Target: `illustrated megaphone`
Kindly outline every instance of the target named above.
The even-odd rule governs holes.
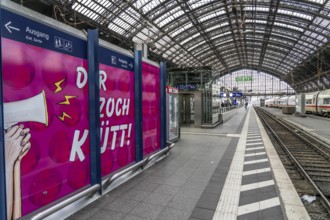
[[[37,95],[30,98],[14,102],[4,103],[4,128],[7,129],[12,126],[18,123],[23,122],[38,122],[44,124],[48,127],[48,115],[46,101],[45,92],[43,91]]]

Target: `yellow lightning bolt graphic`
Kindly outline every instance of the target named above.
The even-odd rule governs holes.
[[[70,99],[77,97],[75,96],[64,96],[66,101],[61,102],[58,104],[69,105],[70,103]]]
[[[61,83],[65,81],[65,79],[62,79],[61,81],[54,83],[56,87],[56,89],[54,93],[56,93],[62,91],[62,89],[60,85]]]
[[[72,117],[67,114],[68,113],[63,112],[61,118],[59,115],[58,118],[63,121],[64,121],[65,117],[72,119]]]

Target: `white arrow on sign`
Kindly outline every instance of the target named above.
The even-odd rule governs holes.
[[[129,65],[132,69],[133,65],[131,62]]]
[[[11,29],[14,30],[19,31],[21,30],[15,27],[9,25],[13,22],[9,21],[7,24],[5,24],[6,29],[11,33],[12,33]]]

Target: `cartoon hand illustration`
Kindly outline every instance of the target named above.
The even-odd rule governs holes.
[[[29,133],[30,129],[28,128],[25,129],[21,132],[21,136],[23,136],[23,138],[21,142],[21,147],[22,145],[20,156],[19,154],[18,161],[22,161],[21,160],[28,152],[31,147],[30,138],[31,138],[31,134]]]
[[[16,125],[11,127],[6,131],[4,136],[5,140],[6,164],[6,179],[7,185],[6,183],[8,193],[7,198],[7,216],[9,220],[13,217],[17,218],[21,216],[21,202],[20,193],[21,195],[20,186],[20,162],[22,158],[26,155],[31,146],[30,141],[31,136],[29,128],[24,129],[24,125]]]
[[[14,126],[9,128],[5,134],[5,144],[6,152],[7,166],[13,166],[15,162],[18,158],[22,151],[22,142],[25,132],[29,132],[25,128],[23,131],[24,126],[22,125],[19,126],[17,125]]]

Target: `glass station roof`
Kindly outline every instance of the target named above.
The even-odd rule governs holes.
[[[168,60],[181,67],[186,67],[212,66],[219,77],[236,70],[246,68],[264,71],[284,80],[293,85],[305,80],[312,74],[316,72],[302,66],[313,57],[328,44],[330,33],[330,0],[226,0],[222,1],[216,0],[70,0],[70,9],[92,21],[107,30],[135,43],[154,43],[156,47],[152,51],[162,58]],[[329,75],[324,73],[322,82],[329,82]],[[53,0],[56,2],[64,5],[63,0]]]

